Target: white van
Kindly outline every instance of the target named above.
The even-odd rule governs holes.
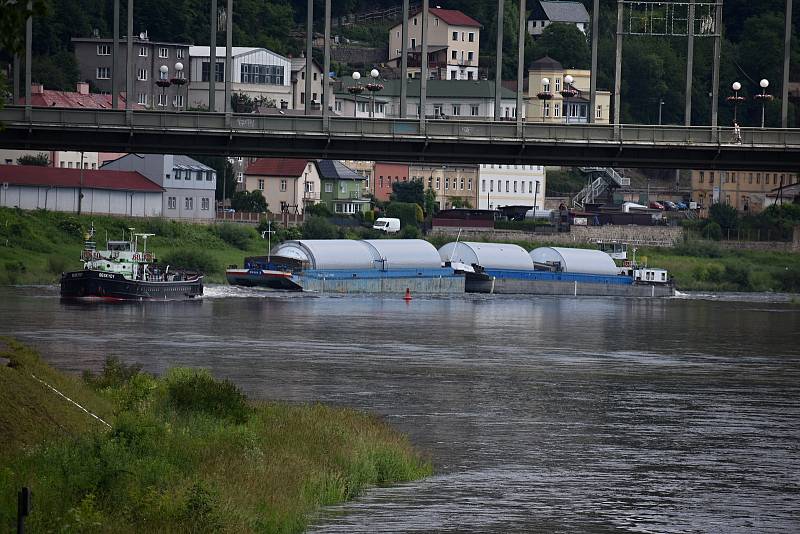
[[[374,229],[383,231],[389,233],[394,233],[400,231],[400,220],[397,218],[389,218],[379,217],[374,223],[372,228]]]

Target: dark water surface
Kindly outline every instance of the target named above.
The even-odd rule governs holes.
[[[158,373],[175,365],[208,367],[218,376],[232,379],[254,397],[302,402],[315,401],[351,406],[381,414],[434,459],[436,477],[393,488],[371,490],[359,500],[324,512],[312,532],[800,532],[800,306],[769,296],[651,300],[642,299],[465,297],[449,299],[417,298],[407,304],[398,297],[342,297],[271,294],[212,285],[202,302],[77,306],[59,302],[55,288],[0,288],[0,334],[13,336],[40,349],[50,363],[63,370],[98,369],[108,354]]]

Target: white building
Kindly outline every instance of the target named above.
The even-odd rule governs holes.
[[[289,109],[305,109],[306,69],[306,58],[300,57],[290,59],[291,67],[291,86],[292,100]],[[323,73],[322,69],[316,61],[312,59],[312,93],[311,97],[312,109],[321,110],[322,95],[323,83],[322,84]],[[329,104],[333,107],[333,101]]]
[[[556,1],[546,1],[542,0],[533,2],[531,14],[527,22],[527,30],[529,34],[535,37],[540,36],[546,27],[553,23],[569,24],[573,24],[581,31],[586,34],[588,30],[588,26],[590,18],[585,6],[581,2],[560,0]]]
[[[31,210],[38,209],[88,214],[119,215],[141,217],[158,217],[162,215],[162,196],[164,189],[138,172],[127,172],[14,165],[1,165],[0,170],[0,206]]]
[[[278,108],[292,108],[291,61],[285,57],[263,48],[242,47],[232,47],[232,62],[231,93],[244,93],[254,99],[265,99]],[[188,107],[208,107],[210,71],[210,46],[190,46],[189,51],[191,66],[191,77],[188,89]],[[224,78],[226,47],[216,47],[216,68],[215,111],[224,111]]]
[[[479,197],[478,208],[483,209],[495,209],[505,206],[534,206],[538,209],[544,209],[546,174],[544,166],[528,165],[490,164],[482,164],[479,168]]]
[[[109,170],[136,171],[164,188],[162,213],[164,217],[175,219],[215,219],[216,171],[188,157],[180,155],[129,154],[103,165],[102,169]]]

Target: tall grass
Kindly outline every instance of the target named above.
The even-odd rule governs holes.
[[[84,398],[91,409],[91,397],[113,406],[112,429],[104,431],[99,427],[6,453],[0,452],[0,531],[13,529],[16,491],[21,485],[31,486],[37,502],[28,524],[31,531],[126,532],[302,532],[312,514],[320,507],[356,497],[369,487],[413,480],[431,474],[431,464],[412,449],[408,440],[374,417],[348,409],[335,409],[317,404],[292,406],[273,402],[249,403],[232,383],[216,380],[204,370],[175,369],[160,379],[110,359],[100,376],[85,375]],[[22,396],[6,408],[14,411]]]

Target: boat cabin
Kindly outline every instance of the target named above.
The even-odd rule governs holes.
[[[655,284],[668,284],[670,281],[667,270],[652,268],[640,268],[634,269],[633,274],[634,280],[637,282]]]

